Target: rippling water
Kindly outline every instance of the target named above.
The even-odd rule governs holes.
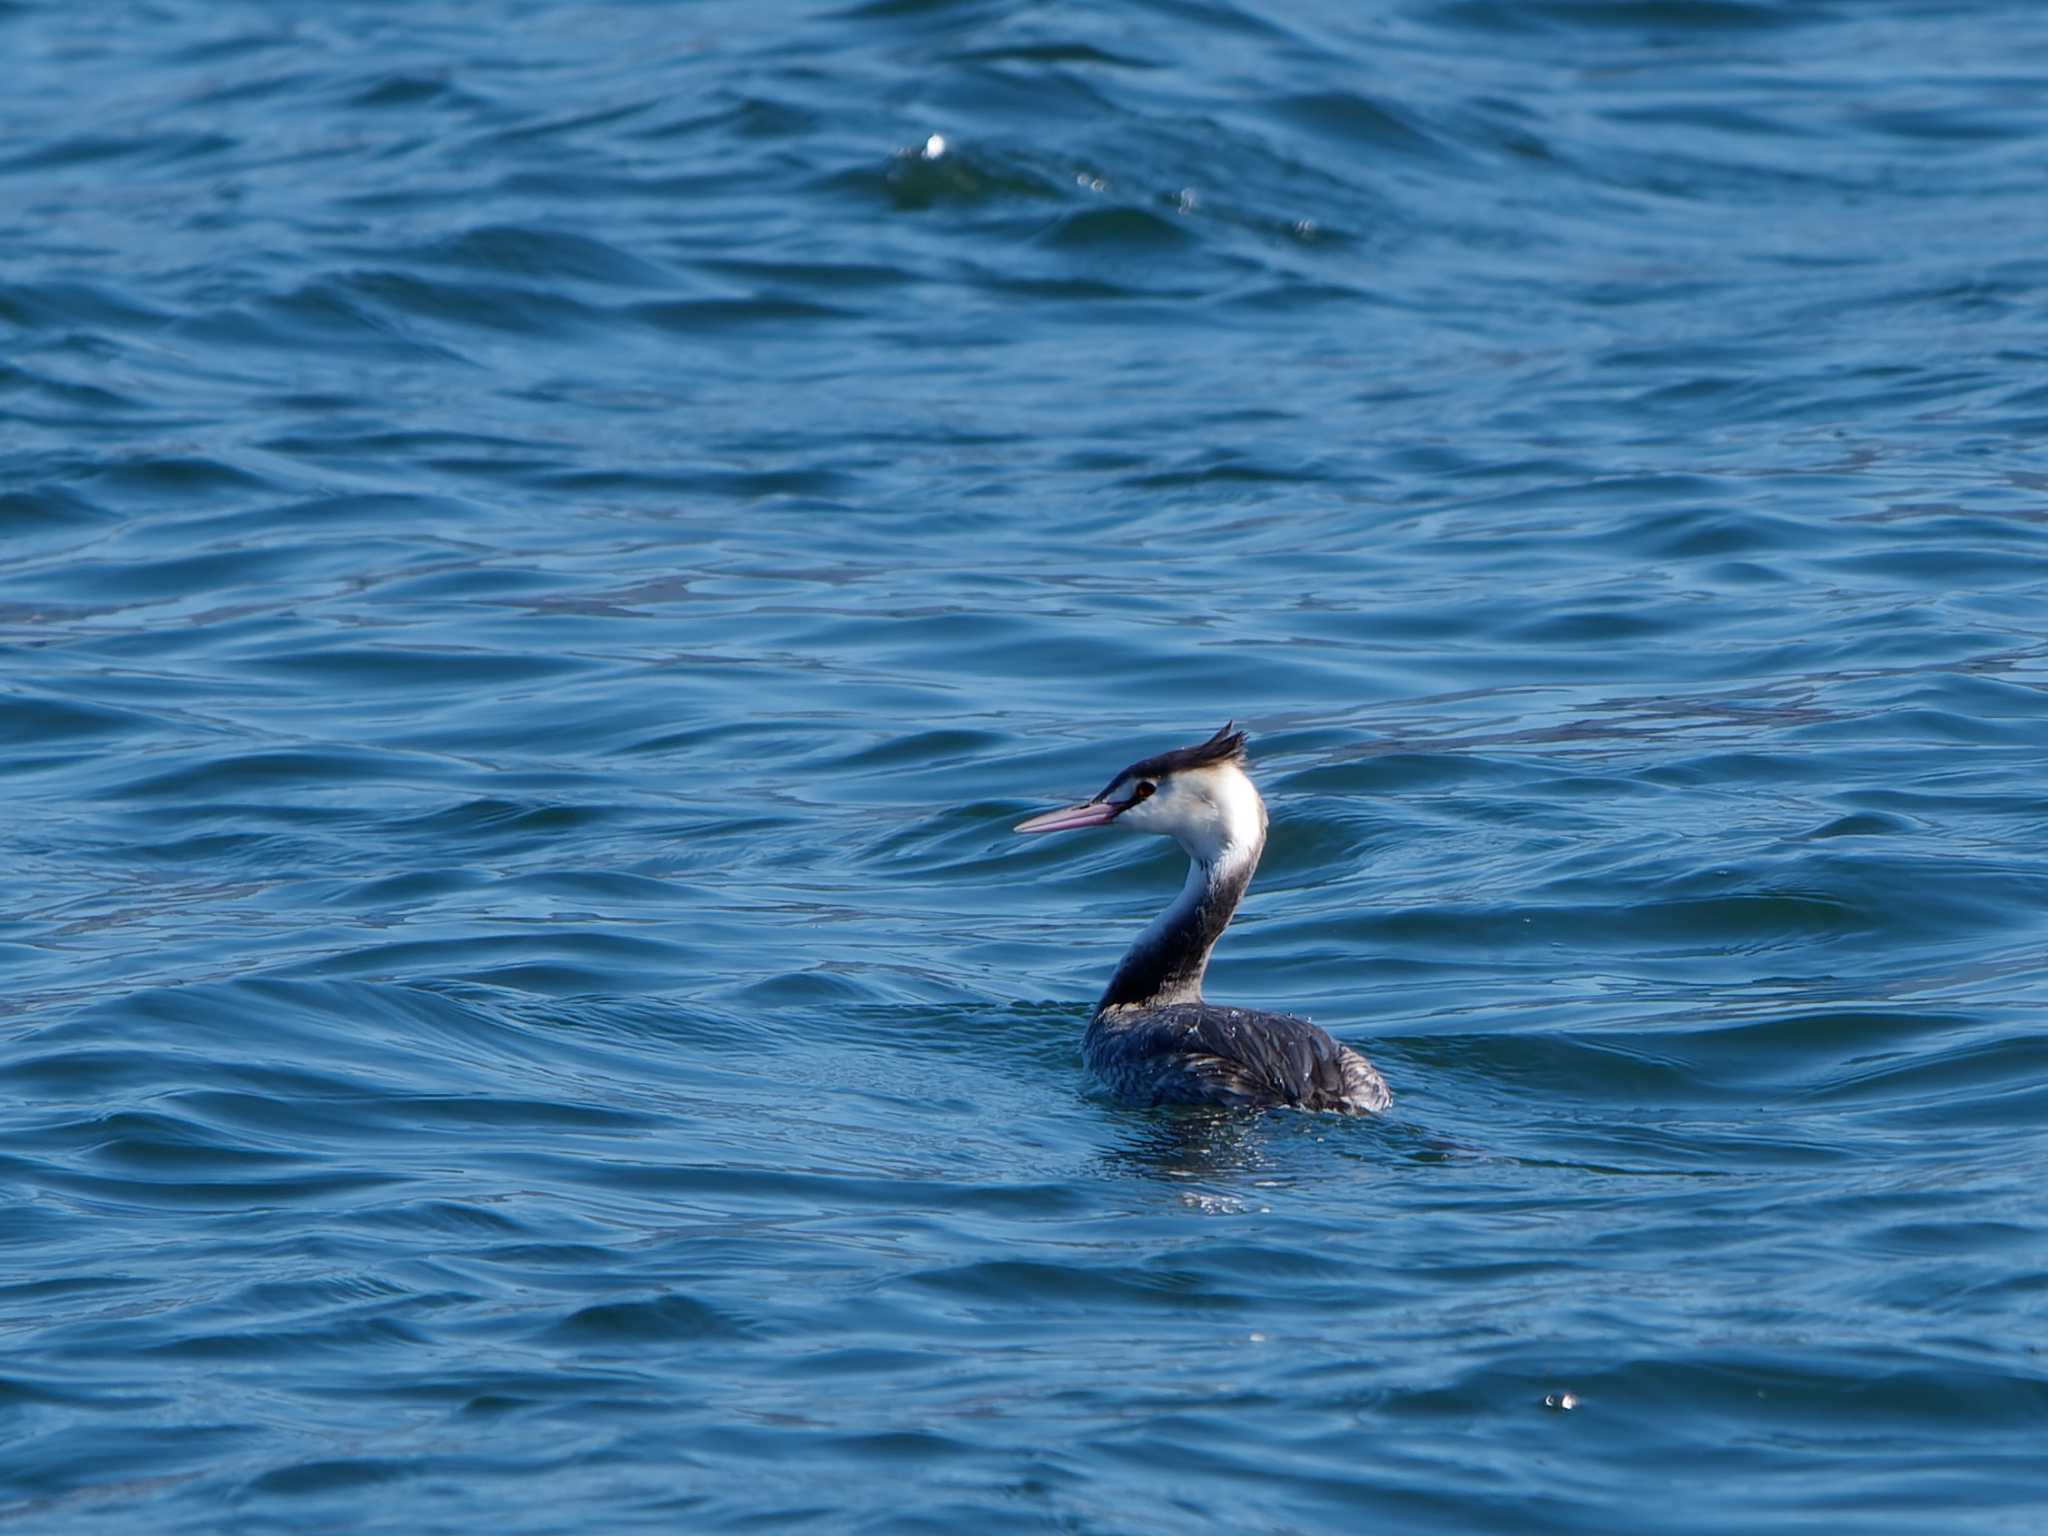
[[[1454,3],[654,5],[0,5],[0,836],[13,894],[0,910],[2,1524],[30,1530],[2020,1530],[2048,1520],[2048,921],[2048,10],[2015,0],[1458,0]],[[1171,850],[1105,839],[1012,840],[1013,821],[1235,716],[1249,726],[1276,833],[1211,995],[1309,1013],[1383,1066],[1397,1103],[1382,1122],[1135,1112],[1093,1093],[1076,1060],[1084,1014],[1127,936],[1180,879]]]

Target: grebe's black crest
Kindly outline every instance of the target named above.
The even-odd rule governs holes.
[[[1247,733],[1236,729],[1234,721],[1228,722],[1205,742],[1155,755],[1133,764],[1111,781],[1110,789],[1127,780],[1140,779],[1158,779],[1177,772],[1228,762],[1242,766],[1247,760],[1246,744]]]
[[[1083,1042],[1088,1065],[1120,1096],[1138,1103],[1210,1104],[1252,1108],[1288,1106],[1353,1113],[1383,1110],[1391,1100],[1383,1080],[1364,1058],[1303,1018],[1209,1005],[1200,994],[1209,956],[1250,882],[1266,841],[1267,811],[1246,771],[1245,735],[1231,723],[1203,742],[1143,759],[1122,771],[1089,801],[1028,819],[1015,829],[1028,834],[1109,825],[1173,837],[1190,856],[1189,874],[1180,896],[1131,946],[1102,996]]]

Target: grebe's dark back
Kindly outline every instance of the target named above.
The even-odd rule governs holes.
[[[1134,763],[1088,802],[1026,820],[1014,830],[1026,834],[1108,825],[1175,838],[1191,858],[1188,878],[1177,900],[1139,936],[1119,965],[1090,1022],[1083,1044],[1087,1065],[1121,1098],[1140,1104],[1204,1104],[1246,1108],[1293,1107],[1351,1113],[1384,1111],[1392,1100],[1383,1078],[1364,1058],[1304,1018],[1207,1004],[1200,992],[1210,953],[1247,889],[1266,842],[1267,811],[1245,768],[1244,735],[1228,724],[1208,741]]]

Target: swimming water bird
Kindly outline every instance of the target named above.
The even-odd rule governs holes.
[[[1245,736],[1230,723],[1205,742],[1133,763],[1089,801],[1029,819],[1014,829],[1023,834],[1112,825],[1176,839],[1191,859],[1188,877],[1179,898],[1141,934],[1121,961],[1089,1024],[1082,1046],[1087,1065],[1121,1098],[1141,1105],[1198,1104],[1246,1108],[1294,1107],[1357,1114],[1385,1110],[1392,1100],[1384,1079],[1363,1057],[1300,1017],[1208,1004],[1200,987],[1213,948],[1247,889],[1266,842],[1267,808],[1245,770]]]

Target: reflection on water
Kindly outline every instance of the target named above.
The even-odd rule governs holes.
[[[1265,1143],[1271,1134],[1265,1115],[1208,1108],[1164,1108],[1144,1112],[1123,1110],[1116,1117],[1121,1140],[1099,1160],[1105,1174],[1193,1184],[1220,1184],[1232,1187],[1230,1193],[1191,1190],[1183,1197],[1208,1209],[1242,1209],[1245,1197],[1241,1187],[1277,1173]]]

